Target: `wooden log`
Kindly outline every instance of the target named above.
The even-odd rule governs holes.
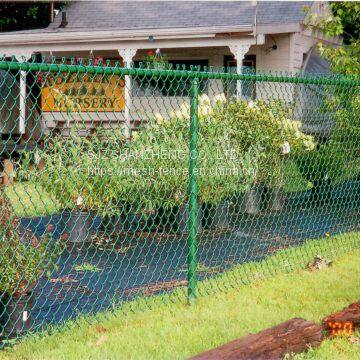
[[[342,334],[343,335],[351,335],[355,329],[360,329],[360,301],[350,304],[347,308],[346,308],[341,311],[335,313],[328,316],[323,319],[323,324],[325,329],[329,331],[330,336],[338,335]]]
[[[283,323],[255,334],[251,334],[221,346],[198,355],[191,359],[202,360],[265,360],[282,359],[286,354],[299,353],[306,351],[310,347],[315,347],[319,346],[323,339],[323,327],[313,322],[300,318],[293,318]]]

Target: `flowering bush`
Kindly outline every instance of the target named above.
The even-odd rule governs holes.
[[[169,209],[184,204],[188,196],[188,181],[190,122],[190,107],[188,103],[183,103],[166,118],[157,113],[149,127],[133,134],[131,142],[127,143],[115,132],[104,134],[98,133],[88,138],[84,138],[73,136],[69,138],[52,138],[41,156],[45,161],[44,171],[40,176],[40,182],[51,194],[55,195],[65,209],[95,209],[107,215],[119,211],[120,203],[131,207],[133,212],[151,212],[160,207]],[[290,114],[283,103],[248,102],[243,100],[228,101],[221,94],[211,99],[206,95],[199,96],[198,171],[199,200],[206,203],[215,204],[237,193],[249,190],[254,184],[263,183],[272,186],[280,186],[283,161],[288,154],[295,154],[310,151],[315,147],[312,137],[301,133],[301,123],[290,120]],[[117,141],[117,145],[111,146],[110,141]],[[105,137],[109,143],[104,142]]]
[[[289,154],[295,154],[313,150],[315,145],[312,137],[301,132],[301,123],[297,121],[292,121],[290,112],[284,103],[272,101],[268,103],[262,101],[246,103],[246,101],[239,100],[226,104],[222,112],[217,113],[218,120],[229,123],[230,130],[235,142],[239,149],[244,150],[255,143],[261,150],[262,154],[259,165],[259,173],[256,182],[277,187],[281,185],[283,163]]]
[[[131,193],[138,199],[137,204],[155,209],[160,206],[167,208],[184,204],[188,197],[189,135],[188,122],[183,119],[174,119],[151,131],[151,135],[143,132],[131,145],[132,149],[140,150],[145,147],[150,154],[156,154],[153,158],[147,160],[139,159],[128,164],[130,168],[146,168],[145,174],[149,173],[150,175],[134,177],[132,190],[126,193]],[[245,156],[240,159],[233,153],[229,142],[223,137],[226,132],[218,129],[217,135],[207,139],[207,134],[211,131],[212,123],[208,122],[199,133],[199,157],[197,170],[200,202],[217,203],[227,196],[234,194],[238,189],[250,183],[256,172],[257,162],[257,148],[251,148]],[[164,157],[158,156],[160,150]]]
[[[150,50],[148,50],[142,60],[143,60],[144,65],[148,68],[161,69],[165,69],[169,68],[169,64],[168,59],[166,55],[161,54],[160,49],[156,49],[156,51]]]
[[[280,186],[283,163],[285,156],[289,154],[296,155],[309,152],[315,148],[314,138],[301,132],[301,123],[291,119],[291,112],[283,102],[275,101],[267,103],[263,101],[248,101],[237,99],[226,101],[225,95],[221,94],[210,100],[207,95],[202,95],[199,99],[199,128],[200,134],[199,147],[215,144],[214,149],[208,149],[199,160],[200,165],[212,160],[211,151],[221,148],[226,153],[236,154],[238,161],[244,158],[256,149],[257,156],[249,167],[253,168],[256,162],[256,173],[252,177],[252,182],[265,183],[271,186]],[[166,120],[160,116],[156,116],[157,124],[172,124],[174,120],[180,122],[185,120],[187,124],[190,117],[190,108],[186,102],[176,111],[170,114],[170,120]],[[244,163],[239,165],[244,171]]]
[[[312,137],[302,133],[300,129],[302,123],[290,120],[290,114],[283,103],[248,102],[243,100],[227,101],[225,95],[221,94],[211,100],[206,94],[199,97],[198,172],[199,201],[216,205],[225,198],[250,189],[256,183],[265,183],[272,186],[280,186],[281,175],[284,157],[290,153],[299,153],[311,151],[315,145]],[[188,187],[189,133],[190,105],[184,102],[178,109],[170,113],[168,119],[157,113],[151,127],[134,135],[128,150],[140,156],[131,156],[115,166],[135,171],[134,176],[117,177],[118,186],[123,188],[123,198],[136,205],[137,210],[146,209],[150,211],[160,206],[167,208],[182,204],[187,201]],[[150,156],[144,157],[144,152]]]

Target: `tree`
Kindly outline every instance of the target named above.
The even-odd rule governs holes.
[[[343,36],[345,44],[350,44],[354,39],[359,41],[360,29],[360,2],[335,2],[330,5],[334,15],[334,18],[340,21],[341,28],[339,29]]]
[[[314,202],[322,203],[331,198],[331,184],[360,178],[360,160],[358,151],[360,139],[360,124],[359,109],[360,101],[358,89],[354,87],[333,86],[325,89],[328,93],[328,101],[324,104],[327,112],[332,113],[333,124],[326,139],[319,143],[316,151],[297,158],[297,163],[300,170],[314,185],[312,189]],[[321,16],[317,14],[308,14],[308,25],[310,29],[322,31],[325,36],[330,37],[341,36],[344,40],[343,45],[336,46],[320,43],[318,47],[321,55],[330,62],[331,71],[335,74],[353,76],[360,76],[360,2],[331,2],[330,7],[331,13],[327,16]]]
[[[2,2],[0,5],[0,32],[27,30],[46,27],[49,25],[51,17],[51,2],[33,2]],[[64,2],[54,2],[54,9],[60,9],[64,4]]]
[[[312,28],[320,29],[327,37],[342,36],[344,40],[344,45],[337,47],[329,46],[322,43],[318,44],[321,55],[327,59],[331,65],[331,70],[335,73],[349,75],[360,75],[360,2],[330,2],[331,15],[323,18],[314,13],[309,16],[309,25]]]

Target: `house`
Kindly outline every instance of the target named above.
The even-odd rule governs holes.
[[[289,72],[298,72],[303,70],[316,43],[320,40],[339,43],[340,39],[325,39],[320,32],[310,32],[306,25],[308,13],[316,13],[322,16],[329,12],[327,2],[185,1],[79,1],[70,3],[55,18],[48,28],[0,34],[0,50],[6,56],[14,56],[20,61],[25,61],[33,55],[61,58],[85,58],[119,60],[127,66],[133,63],[137,66],[145,57],[149,50],[167,58],[172,65],[201,65],[212,69],[226,67],[228,71],[248,71],[265,72],[277,70]],[[36,115],[39,119],[40,129],[36,129],[37,136],[57,130],[67,135],[75,123],[84,122],[84,134],[96,126],[113,127],[124,123],[127,134],[140,121],[148,121],[157,111],[165,115],[187,99],[186,83],[167,93],[149,88],[149,84],[142,86],[141,82],[126,75],[122,82],[106,85],[111,91],[102,94],[109,102],[98,99],[95,89],[86,88],[94,96],[90,105],[85,102],[78,104],[80,111],[64,112],[51,87],[42,85],[41,93],[42,103]],[[220,93],[257,98],[266,96],[266,84],[248,84],[239,81],[235,84],[227,84],[219,80],[210,80],[202,90],[212,96]],[[31,127],[34,121],[29,121],[30,115],[26,109],[33,87],[29,87],[29,79],[23,71],[19,77],[18,96],[19,109],[18,114],[18,126],[9,126],[20,135],[35,130]],[[289,101],[294,95],[294,89],[289,85],[288,90],[272,91],[277,97],[286,93]],[[118,103],[111,105],[111,97],[117,94]],[[70,89],[68,96],[75,98]],[[10,127],[2,124],[4,131]]]

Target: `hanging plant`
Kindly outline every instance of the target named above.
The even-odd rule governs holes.
[[[167,70],[171,68],[171,66],[166,55],[161,54],[160,48],[155,51],[153,50],[148,50],[146,54],[142,59],[140,66],[142,68],[158,70]],[[145,92],[153,95],[158,92],[159,92],[160,88],[168,89],[170,86],[159,87],[159,82],[160,76],[153,74],[151,75],[137,76],[136,80],[138,84],[139,88],[140,88]]]
[[[93,65],[96,66],[102,66],[107,63],[105,61],[104,63],[104,58],[102,57],[95,57],[93,60]]]
[[[150,69],[160,69],[164,70],[165,69],[169,69],[169,62],[167,56],[162,54],[160,49],[159,48],[154,51],[155,50],[148,50],[146,54],[143,58],[142,60],[146,67]]]

